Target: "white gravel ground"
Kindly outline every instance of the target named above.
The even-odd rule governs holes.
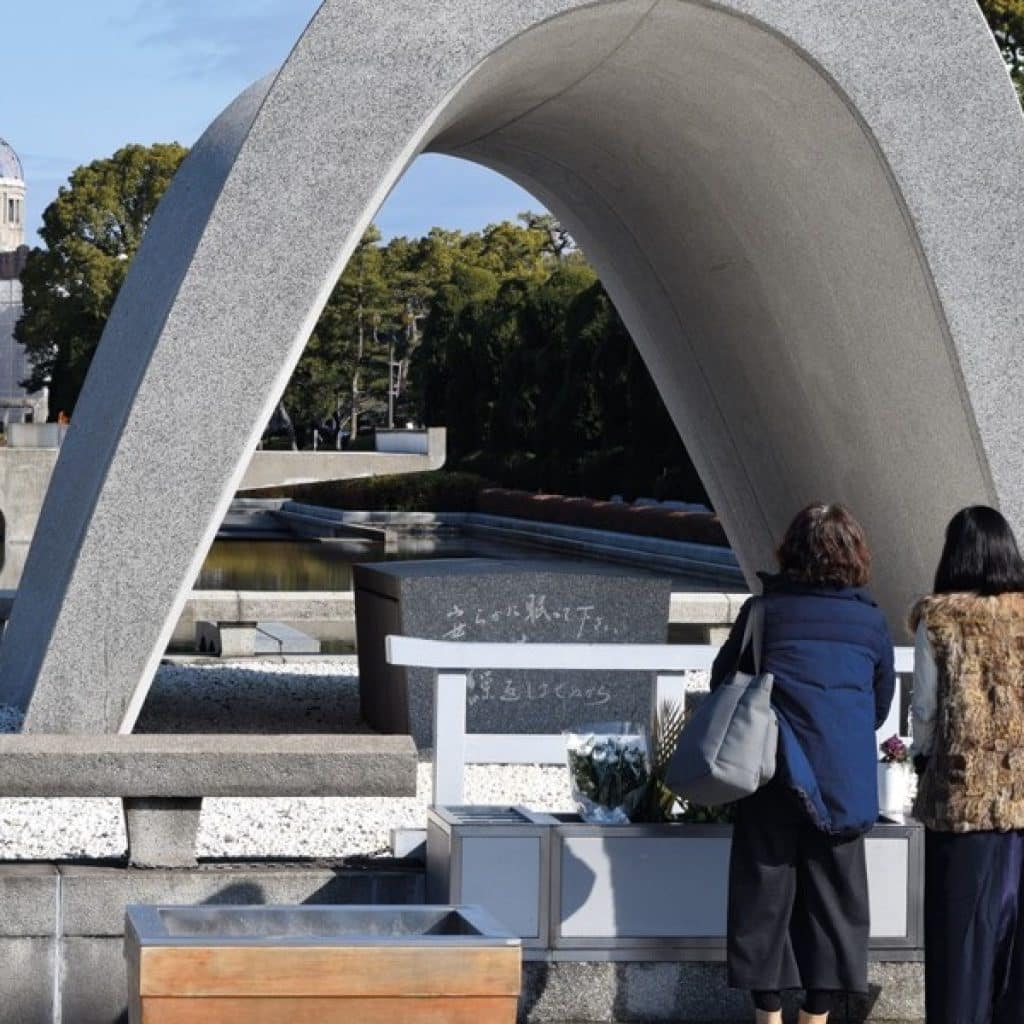
[[[186,732],[347,732],[366,731],[358,716],[358,681],[355,659],[276,664],[266,662],[162,665],[139,723],[139,731]],[[422,752],[415,799],[209,799],[204,805],[198,842],[200,857],[301,857],[334,858],[387,853],[390,828],[424,826],[430,798],[430,751]],[[106,799],[74,800],[0,799],[0,859],[34,859],[117,858],[125,853],[125,836],[119,801]],[[466,802],[481,804],[526,804],[537,810],[568,811],[573,810],[564,766],[479,765],[466,767]],[[18,715],[0,707],[0,732],[18,728]],[[699,689],[701,678],[691,681]]]

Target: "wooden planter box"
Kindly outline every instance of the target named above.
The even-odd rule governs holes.
[[[173,907],[133,906],[127,910],[125,950],[129,973],[130,1024],[340,1024],[358,1020],[362,1024],[434,1024],[441,1020],[455,1024],[514,1024],[521,983],[520,942],[478,908],[430,907],[303,906],[291,907]]]
[[[730,826],[680,824],[612,826],[590,825],[569,817],[534,816],[533,821],[507,816],[510,810],[522,816],[523,809],[487,809],[495,823],[484,833],[471,817],[482,808],[439,808],[432,814],[428,828],[428,898],[444,901],[455,898],[481,905],[523,938],[526,959],[584,960],[721,960],[725,954],[728,865],[732,831]],[[923,831],[917,824],[879,824],[866,840],[871,906],[871,956],[877,960],[915,960],[923,956]],[[518,867],[511,877],[504,865],[514,856]]]

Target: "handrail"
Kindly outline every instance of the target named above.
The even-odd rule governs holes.
[[[625,671],[655,673],[653,695],[656,703],[668,698],[679,700],[684,698],[684,673],[709,670],[720,648],[709,645],[469,642],[432,640],[395,635],[385,637],[386,661],[391,665],[432,669],[437,672],[434,699],[433,804],[457,806],[462,803],[465,763],[558,763],[564,759],[564,737],[559,734],[466,734],[466,709],[470,673],[475,670]],[[899,685],[890,716],[878,733],[887,736],[899,731],[902,698]],[[913,672],[914,648],[895,647],[894,658],[897,675]]]
[[[386,656],[389,663],[400,666],[442,669],[576,670],[682,672],[709,669],[719,648],[706,645],[555,643],[471,642],[430,640],[403,636],[391,635],[386,638]]]
[[[674,672],[698,671],[709,668],[720,648],[712,645],[606,643],[539,643],[444,641],[389,634],[385,641],[387,662],[397,666],[442,669],[589,670]],[[910,647],[893,647],[897,673],[912,673],[914,649]]]

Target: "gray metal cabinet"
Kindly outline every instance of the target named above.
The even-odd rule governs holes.
[[[552,830],[558,819],[519,807],[436,807],[428,813],[426,899],[431,903],[445,903],[451,894],[458,893],[464,905],[481,905],[522,939],[524,950],[546,950],[550,938],[549,903]]]
[[[434,902],[479,903],[523,939],[527,959],[580,960],[719,960],[724,958],[731,826],[683,824],[608,826],[586,824],[572,817],[535,814],[523,808],[474,808],[435,808],[428,824],[428,899]],[[871,957],[877,960],[920,960],[923,956],[923,829],[917,824],[878,824],[866,840],[871,907]]]

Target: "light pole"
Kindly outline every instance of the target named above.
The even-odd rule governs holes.
[[[395,343],[394,332],[392,331],[389,336],[388,369],[389,378],[388,387],[388,429],[394,429],[394,405],[396,385],[394,351],[395,353]]]

